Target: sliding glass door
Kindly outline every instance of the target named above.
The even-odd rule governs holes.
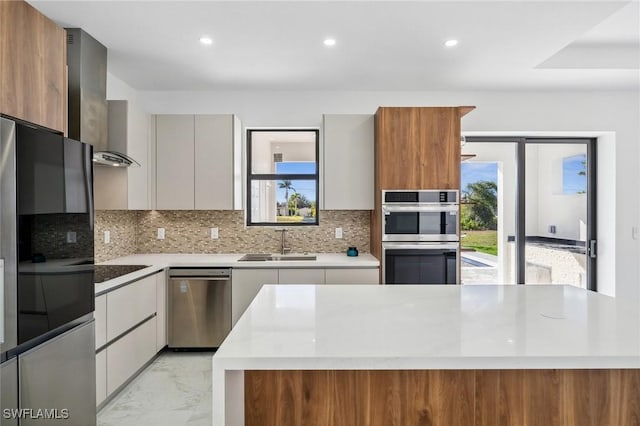
[[[461,278],[462,284],[516,284],[516,270],[514,237],[516,228],[516,219],[517,145],[512,143],[477,142],[465,144],[462,148],[461,181]]]
[[[466,284],[480,283],[495,284],[567,284],[595,290],[596,224],[595,218],[596,182],[595,139],[505,138],[468,137],[462,150],[463,158],[461,169],[463,198],[462,229],[462,282]],[[493,217],[478,207],[494,199],[487,192],[495,194]],[[488,236],[493,232],[495,243],[491,245]]]

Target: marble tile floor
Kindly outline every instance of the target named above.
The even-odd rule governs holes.
[[[164,351],[154,361],[111,401],[98,412],[98,426],[210,426],[212,422],[212,387],[211,368],[213,352],[180,352]]]

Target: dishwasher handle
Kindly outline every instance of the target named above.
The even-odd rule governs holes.
[[[221,277],[203,276],[195,276],[177,275],[173,275],[169,277],[172,280],[186,279],[191,280],[196,280],[217,281],[228,281],[230,280],[230,276]]]
[[[169,273],[170,278],[176,277],[185,278],[214,279],[229,279],[231,276],[231,268],[170,268]]]

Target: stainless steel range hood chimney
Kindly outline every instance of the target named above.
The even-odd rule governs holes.
[[[68,101],[68,133],[70,138],[76,139],[93,145],[94,149],[93,161],[97,164],[124,167],[132,165],[140,166],[136,161],[124,154],[116,151],[110,150],[108,146],[108,111],[106,97],[107,48],[80,28],[67,28]]]

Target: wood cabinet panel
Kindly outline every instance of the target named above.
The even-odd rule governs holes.
[[[377,113],[376,122],[376,162],[379,186],[375,190],[390,189],[412,189],[421,188],[420,175],[420,142],[417,138],[418,124],[418,112],[416,108],[380,108]]]
[[[633,426],[640,424],[640,404],[637,397],[640,386],[640,369],[625,370],[401,370],[245,371],[245,425],[275,425],[359,425],[363,426],[392,425],[426,425],[441,426],[460,425],[493,426],[497,425],[532,426],[594,426],[599,425]]]
[[[502,370],[498,372],[491,370],[479,370],[476,374],[476,422],[480,425],[524,425],[524,413],[518,408],[523,406],[524,375],[522,370]]]
[[[66,70],[66,32],[27,3],[23,1],[0,1],[0,93],[0,111],[5,114],[62,132],[66,132],[66,112],[67,93]]]
[[[391,424],[406,425],[472,425],[474,420],[474,372],[458,370],[424,370],[418,371],[405,370],[401,371],[370,371],[370,395],[371,425],[387,425]]]
[[[379,186],[376,190],[389,189],[459,189],[460,181],[460,113],[458,107],[413,108],[395,107],[378,109],[376,120],[376,162]]]
[[[457,107],[440,107],[438,108],[421,108],[417,110],[418,118],[418,140],[424,142],[419,144],[420,172],[420,182],[423,188],[434,189],[460,189],[460,141],[461,137],[460,122],[460,114]]]
[[[379,107],[375,116],[375,173],[374,209],[371,219],[371,254],[381,260],[381,228],[382,224],[381,197],[381,190],[449,189],[460,190],[460,145],[461,131],[460,120],[462,116],[471,111],[474,107]]]

